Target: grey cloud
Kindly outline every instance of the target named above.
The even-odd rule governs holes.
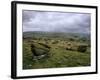
[[[65,12],[67,13],[63,12],[53,12],[37,11],[23,11],[23,18],[22,16],[23,20],[23,31],[51,31],[58,32],[56,31],[61,32],[74,32],[85,33],[89,33],[90,31],[91,16],[90,14],[82,13],[73,13]]]

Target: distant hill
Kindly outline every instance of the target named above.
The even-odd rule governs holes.
[[[28,32],[23,32],[23,37],[26,38],[38,38],[42,37],[43,39],[43,37],[52,38],[60,38],[64,39],[71,38],[84,38],[90,40],[90,34],[82,33],[69,33],[55,32],[49,32],[35,31],[32,31]]]

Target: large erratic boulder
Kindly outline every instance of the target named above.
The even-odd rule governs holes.
[[[32,44],[31,45],[31,51],[33,55],[33,59],[34,58],[40,59],[49,55],[50,47],[48,45],[41,43],[34,43]]]

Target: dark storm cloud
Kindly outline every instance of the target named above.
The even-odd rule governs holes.
[[[46,12],[40,11],[42,12],[38,11],[23,11],[23,31],[41,31],[56,32],[70,32],[85,33],[89,33],[90,31],[90,19],[91,21],[90,17],[90,14],[82,13],[70,13],[54,12]]]

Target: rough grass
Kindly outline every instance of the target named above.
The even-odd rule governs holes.
[[[42,39],[38,40],[33,40],[33,38],[30,42],[28,39],[24,39],[26,40],[23,40],[23,69],[32,69],[47,68],[52,68],[67,67],[76,67],[81,66],[79,67],[84,66],[90,66],[91,61],[90,54],[91,56],[90,52],[90,48],[87,48],[87,51],[83,53],[81,52],[76,51],[78,50],[66,50],[66,47],[68,47],[68,44],[71,43],[70,45],[75,48],[76,48],[75,45],[80,44],[81,44],[81,43],[73,41],[72,42],[66,41],[60,41],[60,40],[54,44],[55,43],[51,43],[55,41],[54,39],[46,41]],[[44,43],[51,47],[49,52],[49,56],[47,57],[45,57],[39,60],[33,60],[32,56],[33,56],[31,51],[30,48],[30,44],[33,44],[31,43],[36,43],[36,44],[35,46],[40,47],[37,43]]]

